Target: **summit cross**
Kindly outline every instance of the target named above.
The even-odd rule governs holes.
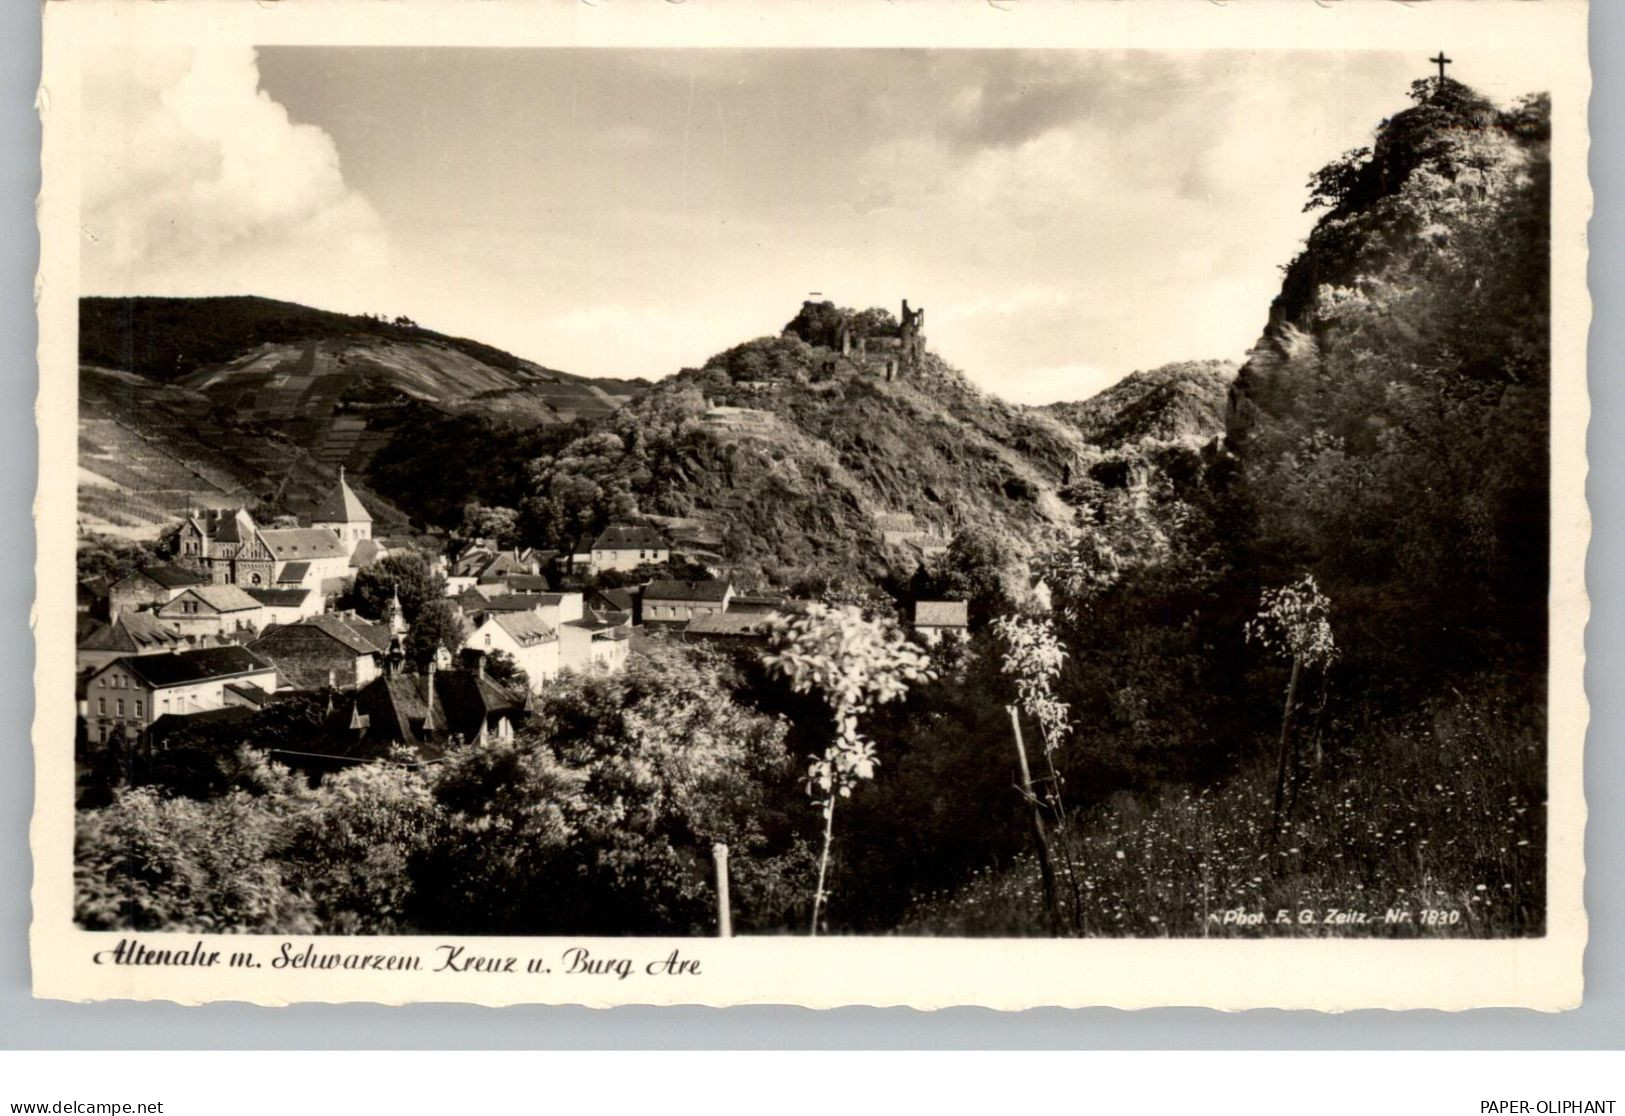
[[[1429,59],[1429,61],[1438,65],[1439,69],[1439,83],[1442,85],[1445,79],[1445,69],[1446,65],[1450,64],[1454,61],[1446,57],[1442,51],[1437,56]]]

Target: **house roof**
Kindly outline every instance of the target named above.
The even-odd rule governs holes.
[[[806,602],[792,600],[780,596],[762,595],[737,595],[729,599],[727,611],[732,614],[756,615],[760,616],[785,613],[799,614],[806,610]]]
[[[234,644],[178,652],[169,652],[120,658],[103,670],[119,664],[152,687],[159,688],[270,670],[270,664],[245,648]]]
[[[114,621],[100,626],[79,642],[78,649],[89,651],[107,651],[136,654],[158,647],[172,647],[186,643],[182,637],[164,627],[153,612],[124,612]]]
[[[270,694],[260,687],[248,682],[225,683],[224,689],[237,695],[245,701],[256,708],[262,707],[270,701]]]
[[[356,542],[350,561],[351,568],[363,568],[376,562],[383,553],[383,549],[379,543],[372,539],[361,539]]]
[[[261,608],[261,603],[251,596],[243,589],[234,585],[210,585],[191,586],[172,601],[164,605],[160,611],[169,611],[176,602],[189,595],[196,597],[218,612],[232,612]]]
[[[914,608],[914,626],[919,627],[952,627],[963,628],[968,626],[968,607],[965,601],[917,601]]]
[[[303,582],[309,573],[310,561],[291,561],[286,563],[281,574],[277,579],[279,584],[298,584]]]
[[[484,566],[482,572],[488,574],[499,574],[517,572],[523,572],[521,562],[516,551],[504,551],[494,555],[489,563]]]
[[[254,645],[257,651],[262,645],[274,655],[276,647],[288,638],[282,634],[292,631],[315,631],[324,634],[346,649],[358,655],[382,652],[388,649],[390,643],[387,626],[369,624],[324,613],[304,618],[296,624],[281,625],[267,632]]]
[[[144,576],[163,587],[172,589],[207,584],[212,580],[208,576],[172,563],[164,563],[146,567],[117,580],[114,585],[122,584],[133,577]]]
[[[312,522],[371,523],[372,518],[345,479],[341,468],[338,482],[311,514]]]
[[[605,528],[592,545],[592,549],[669,549],[670,543],[655,529],[641,525],[612,525]]]
[[[247,594],[262,605],[271,607],[294,608],[303,606],[312,590],[301,588],[244,588]]]
[[[479,610],[485,608],[490,603],[490,598],[476,588],[470,587],[458,594],[455,598],[458,604],[466,610]]]
[[[491,620],[503,629],[522,647],[530,647],[558,638],[558,634],[538,616],[532,613],[501,613],[493,616]]]
[[[704,613],[691,619],[683,629],[685,634],[694,635],[766,636],[767,627],[774,614],[765,612],[737,613],[731,611]]]
[[[517,718],[525,711],[524,698],[470,671],[437,671],[434,675],[420,674],[383,675],[358,692],[349,722],[366,721],[364,744],[381,745],[396,742],[417,747],[425,759],[442,755],[453,734],[469,741],[476,738],[482,723],[495,714]]]
[[[601,601],[608,609],[623,612],[629,612],[633,610],[635,605],[635,598],[632,591],[622,588],[600,589],[594,592],[595,601]]]
[[[720,603],[726,599],[730,586],[726,580],[713,579],[701,581],[657,580],[649,582],[642,594],[645,603],[653,600],[710,603]]]
[[[238,508],[208,519],[202,525],[201,530],[217,543],[240,543],[248,541],[252,538],[255,528],[254,521],[245,508]]]
[[[595,634],[620,628],[622,625],[598,618],[594,613],[578,620],[566,621],[563,626],[589,631]]]
[[[483,585],[505,585],[510,593],[529,593],[534,594],[547,593],[551,590],[548,578],[544,575],[511,573],[480,576],[479,583]]]
[[[557,594],[500,594],[487,598],[484,604],[475,606],[484,611],[491,612],[526,612],[533,611],[545,604],[555,603],[546,599]]]
[[[260,530],[260,536],[276,560],[313,559],[348,556],[335,533],[329,528],[269,528]]]
[[[496,557],[495,553],[484,549],[467,550],[454,561],[451,575],[462,577],[476,577],[483,573],[492,563]]]

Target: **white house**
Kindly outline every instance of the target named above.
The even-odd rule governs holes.
[[[251,686],[267,692],[275,690],[276,674],[273,666],[241,646],[229,645],[174,653],[170,652],[120,658],[96,671],[86,683],[86,719],[91,738],[102,743],[117,737],[140,736],[157,719],[167,714],[189,714],[219,709],[228,704],[226,685]]]
[[[914,607],[913,629],[929,644],[935,645],[945,638],[963,638],[968,635],[968,604],[963,601],[917,601]]]
[[[671,544],[654,528],[638,525],[611,525],[604,530],[592,544],[590,552],[590,567],[593,573],[634,570],[642,565],[666,562],[671,556]]]
[[[532,690],[539,690],[548,682],[557,677],[561,667],[561,643],[558,631],[532,612],[492,612],[487,614],[466,642],[465,647],[483,653],[499,650],[508,653],[526,673]]]
[[[562,667],[582,673],[594,672],[617,673],[624,665],[629,649],[630,628],[624,625],[589,619],[564,622],[559,628],[560,659]]]
[[[727,580],[713,580],[693,582],[669,580],[654,580],[644,588],[641,599],[641,619],[644,624],[685,624],[698,615],[725,612],[733,596],[732,586]]]
[[[219,584],[190,587],[156,610],[159,621],[178,635],[194,639],[206,636],[222,636],[234,632],[257,631],[265,625],[265,610],[262,604],[237,585]]]
[[[324,607],[324,598],[311,588],[275,588],[265,589],[251,588],[244,590],[250,597],[259,602],[263,609],[262,627],[271,624],[294,624],[305,618],[322,614]]]

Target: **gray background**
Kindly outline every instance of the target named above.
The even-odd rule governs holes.
[[[1594,611],[1587,641],[1592,721],[1585,762],[1589,803],[1586,902],[1592,921],[1584,1007],[1558,1016],[1506,1010],[1461,1013],[1368,1011],[1336,1016],[1274,1011],[1225,1014],[1192,1008],[1137,1012],[1040,1010],[1009,1014],[966,1008],[927,1014],[904,1009],[849,1009],[823,1013],[791,1008],[677,1009],[482,1008],[425,1004],[407,1008],[313,1005],[276,1009],[224,1004],[197,1008],[127,1003],[76,1005],[30,999],[27,945],[31,867],[27,830],[32,806],[32,643],[27,619],[33,596],[31,512],[36,476],[37,438],[31,421],[37,381],[32,289],[38,247],[32,204],[37,191],[39,126],[32,104],[39,74],[39,7],[21,0],[0,3],[0,150],[13,153],[0,167],[0,504],[12,543],[0,578],[0,722],[11,730],[0,746],[0,1048],[636,1048],[1005,1047],[1018,1048],[1625,1048],[1625,950],[1618,868],[1625,841],[1625,765],[1615,747],[1625,720],[1625,700],[1607,681],[1620,678],[1625,645],[1621,619],[1625,543],[1620,520],[1625,392],[1608,371],[1619,356],[1625,333],[1614,314],[1622,282],[1621,217],[1614,207],[1625,162],[1616,149],[1621,136],[1622,76],[1597,68],[1591,114],[1591,173],[1599,209],[1591,228],[1590,285],[1597,312],[1590,343],[1592,422],[1588,492],[1596,526],[1587,569]],[[1625,4],[1597,3],[1590,14],[1593,45],[1625,41]]]

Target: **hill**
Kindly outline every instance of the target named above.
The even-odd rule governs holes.
[[[1043,408],[1077,429],[1083,437],[1104,451],[1120,450],[1151,443],[1202,446],[1224,431],[1228,393],[1238,367],[1230,361],[1209,360],[1174,363],[1150,370],[1134,372],[1085,401],[1053,403]]]
[[[1265,332],[1231,389],[1226,441],[1239,465],[1237,488],[1256,530],[1249,559],[1264,576],[1289,577],[1285,564],[1314,571],[1321,583],[1359,613],[1368,642],[1349,650],[1389,660],[1385,647],[1405,647],[1430,669],[1486,663],[1511,653],[1537,664],[1544,654],[1548,548],[1550,133],[1548,100],[1534,95],[1503,111],[1459,82],[1427,80],[1412,87],[1412,106],[1383,122],[1371,147],[1352,151],[1312,177],[1309,209],[1325,209],[1301,254],[1288,267]]]
[[[175,385],[157,384],[131,373],[88,367],[81,370],[78,432],[78,520],[82,530],[139,539],[152,538],[188,508],[266,505],[297,512],[309,510],[332,486],[336,475],[276,430],[236,415],[198,393]],[[405,517],[386,501],[366,492],[366,502],[383,531],[405,524]]]
[[[811,343],[789,331],[742,344],[663,381],[555,455],[534,465],[538,494],[528,509],[539,530],[561,546],[592,533],[611,518],[635,512],[662,523],[692,545],[711,550],[746,577],[779,582],[855,579],[872,583],[908,577],[923,560],[941,554],[954,536],[971,527],[997,536],[1008,560],[1018,564],[1046,534],[1070,521],[1073,513],[1060,495],[1075,470],[1100,456],[1083,433],[1048,410],[1011,404],[979,390],[947,362],[928,351],[897,369],[891,349],[876,346],[874,356]]]
[[[1080,732],[1057,760],[1073,812],[1056,844],[1057,876],[1076,868],[1087,884],[1059,902],[1076,934],[1203,935],[1210,893],[1255,910],[1324,908],[1354,893],[1445,897],[1471,937],[1544,933],[1546,820],[1550,391],[1549,102],[1537,94],[1502,110],[1458,82],[1429,79],[1412,85],[1412,104],[1378,126],[1371,146],[1350,152],[1310,177],[1309,210],[1324,210],[1270,308],[1263,336],[1229,388],[1223,445],[1199,483],[1098,517],[1069,566],[1057,566],[1054,621],[1068,657],[1054,689]],[[945,758],[955,743],[932,733],[917,756],[885,753],[892,780],[848,814],[847,847],[895,847],[864,876],[913,871],[915,848],[931,849],[933,865],[958,841],[968,864],[1022,854],[1015,809],[1006,808],[1006,832],[971,833],[967,817],[925,834],[919,820],[939,785],[970,785],[994,742]],[[1030,857],[951,883],[901,917],[884,911],[876,925],[911,933],[1052,934],[1057,923],[1039,903],[1046,875]],[[1098,437],[1116,425],[1084,407],[1061,408]],[[1434,934],[1420,925],[1376,933]],[[974,708],[954,720],[975,726]]]
[[[647,385],[641,381],[593,380],[548,369],[487,345],[426,330],[407,321],[338,314],[256,297],[213,298],[85,298],[80,303],[81,435],[87,473],[81,503],[88,528],[140,536],[190,502],[214,504],[270,499],[295,512],[313,488],[329,487],[339,466],[363,478],[380,450],[410,455],[395,443],[418,440],[446,426],[496,440],[499,432],[568,426],[608,415]],[[405,491],[405,510],[424,517]],[[384,500],[385,519],[403,520]]]

